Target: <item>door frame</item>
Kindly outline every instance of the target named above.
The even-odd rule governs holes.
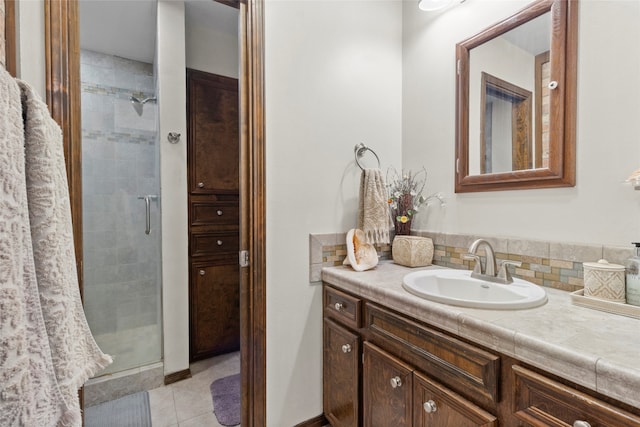
[[[249,252],[249,266],[241,268],[240,291],[241,333],[241,386],[242,408],[241,424],[245,427],[266,426],[266,275],[265,162],[264,65],[264,0],[239,0],[240,20],[239,30],[240,48],[240,202],[241,210],[240,221],[241,249]],[[52,116],[62,129],[70,195],[76,256],[80,287],[82,294],[82,213],[80,87],[80,56],[77,0],[45,0],[45,42],[46,100]]]

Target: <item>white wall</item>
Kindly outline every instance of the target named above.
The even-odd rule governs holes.
[[[401,136],[401,3],[397,1],[368,2],[365,8],[360,1],[267,1],[265,10],[266,68],[267,229],[267,425],[275,427],[294,425],[322,413],[322,299],[320,286],[309,286],[308,233],[347,231],[355,226],[360,171],[354,163],[354,146],[361,141],[375,149],[382,162],[383,171],[391,164],[400,168]],[[372,156],[362,160],[371,162]]]
[[[44,100],[46,93],[44,24],[44,4],[43,0],[19,0],[17,3],[17,14],[18,16],[16,25],[17,41],[17,77],[25,81],[31,85]]]
[[[225,20],[235,21],[235,25],[229,25],[213,27],[204,25],[196,20],[191,20],[187,15],[186,30],[186,67],[198,70],[229,77],[238,78],[239,74],[238,14],[238,9],[211,2],[212,7],[224,8]]]
[[[619,0],[584,0],[579,3],[577,157],[577,185],[573,188],[454,194],[455,43],[463,40],[525,5],[526,1],[470,0],[437,16],[421,12],[410,2],[404,2],[403,23],[403,167],[416,168],[425,165],[430,174],[429,190],[446,192],[450,197],[445,209],[429,208],[427,216],[420,214],[416,220],[418,228],[438,231],[544,239],[559,241],[606,244],[629,246],[629,242],[640,237],[640,193],[623,184],[629,173],[640,166],[638,137],[640,129],[640,56],[635,54],[640,36],[640,2]]]
[[[157,75],[157,91],[159,111],[162,230],[162,281],[164,356],[164,369],[165,375],[189,368],[188,256],[187,236],[188,232],[187,204],[186,135],[186,91],[184,1],[159,0],[157,14],[156,63]],[[168,132],[176,132],[182,135],[179,143],[173,145],[167,141]]]

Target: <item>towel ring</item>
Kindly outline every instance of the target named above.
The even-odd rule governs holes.
[[[378,168],[380,168],[380,160],[378,156],[375,152],[375,151],[368,147],[363,143],[359,143],[354,147],[355,159],[356,162],[359,167],[363,170],[364,170],[364,168],[360,162],[360,158],[363,157],[364,153],[367,151],[371,152],[375,157],[378,163]]]

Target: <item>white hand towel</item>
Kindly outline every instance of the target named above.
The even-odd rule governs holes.
[[[367,243],[376,244],[384,244],[390,242],[389,233],[390,223],[389,219],[388,200],[384,178],[381,169],[375,169],[367,168],[362,171],[360,185],[359,205],[358,216],[358,224],[357,228],[361,229],[365,234]]]

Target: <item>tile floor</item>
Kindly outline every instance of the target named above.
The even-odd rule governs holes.
[[[209,387],[214,380],[240,372],[240,352],[235,352],[190,364],[192,378],[184,380],[165,386],[149,390],[150,405],[153,427],[221,427],[213,412],[213,406]]]

